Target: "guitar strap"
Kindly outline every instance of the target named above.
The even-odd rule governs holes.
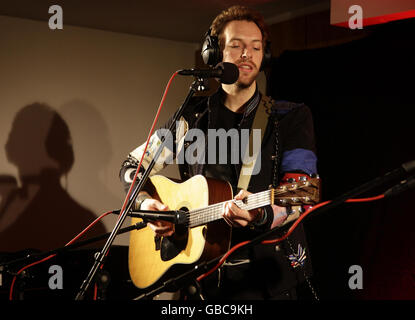
[[[253,144],[253,129],[261,129],[261,143],[262,145],[263,138],[273,103],[273,100],[269,97],[262,94],[262,96],[257,109],[251,130],[250,131],[249,142],[247,143],[238,182],[238,190],[242,189],[247,190],[251,177],[254,168],[258,159],[258,154],[261,148],[260,145],[257,151]],[[248,161],[249,157],[249,150],[253,150],[253,156],[251,157],[251,161]]]

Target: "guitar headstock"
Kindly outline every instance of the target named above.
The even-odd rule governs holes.
[[[274,189],[272,189],[273,195],[273,204],[280,206],[310,205],[314,205],[320,202],[320,186],[321,182],[318,177],[310,178],[306,179],[305,176],[302,180],[300,177],[299,181],[291,182],[281,185]]]

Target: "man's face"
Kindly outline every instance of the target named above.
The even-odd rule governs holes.
[[[239,77],[236,85],[242,88],[247,88],[252,85],[259,73],[263,56],[262,34],[257,25],[253,22],[243,20],[241,21],[236,20],[228,23],[223,31],[224,48],[223,53],[223,62],[228,62],[236,64],[239,70]]]

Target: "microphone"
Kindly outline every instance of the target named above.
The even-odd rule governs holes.
[[[188,75],[202,78],[217,78],[220,83],[227,84],[232,84],[236,82],[239,77],[239,69],[235,64],[226,62],[222,62],[218,64],[212,69],[188,69],[180,70],[177,74],[188,76]]]
[[[131,210],[128,214],[128,216],[136,218],[141,218],[145,220],[153,220],[151,221],[161,220],[171,222],[175,224],[186,224],[188,221],[188,216],[186,212],[181,210],[173,211],[162,211],[142,210]],[[120,210],[115,210],[111,213],[120,215]]]

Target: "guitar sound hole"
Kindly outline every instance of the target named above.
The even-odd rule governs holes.
[[[188,227],[184,225],[175,225],[175,233],[171,236],[167,237],[163,237],[161,243],[161,253],[160,251],[162,261],[168,261],[172,259],[178,255],[182,251],[186,248],[188,240]],[[188,208],[183,207],[179,209],[188,212]]]

